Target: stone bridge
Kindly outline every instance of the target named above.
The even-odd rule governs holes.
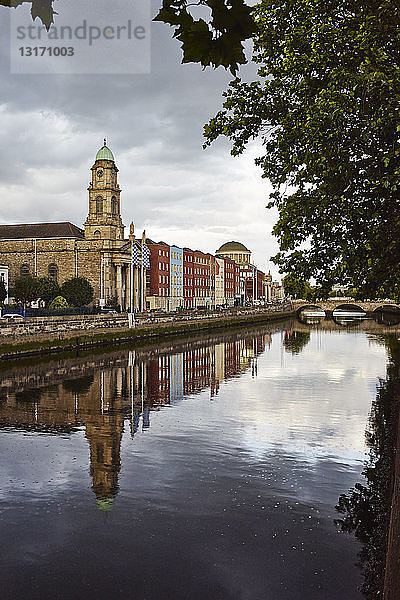
[[[352,308],[356,309],[358,308],[363,310],[367,313],[371,313],[380,308],[386,308],[386,310],[393,308],[394,311],[400,310],[400,305],[388,300],[358,301],[349,298],[337,299],[329,299],[325,301],[308,302],[305,300],[296,300],[292,301],[293,307],[297,314],[305,307],[315,308],[318,307],[322,309],[327,313],[332,313],[337,308],[344,308],[348,309]]]

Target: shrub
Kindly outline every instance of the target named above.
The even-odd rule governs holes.
[[[49,308],[53,310],[57,310],[66,308],[70,307],[66,299],[62,296],[56,296],[51,302],[49,306]]]

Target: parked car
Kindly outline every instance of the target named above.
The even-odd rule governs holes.
[[[104,314],[118,314],[116,309],[112,308],[107,308],[105,307],[101,309],[101,313]]]
[[[23,315],[22,315],[15,313],[7,313],[3,315],[2,314],[2,318],[11,319],[20,319],[24,318]]]

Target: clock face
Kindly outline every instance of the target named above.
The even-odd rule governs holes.
[[[97,176],[98,178],[102,178],[103,174],[103,170],[101,169],[100,168],[97,172]]]

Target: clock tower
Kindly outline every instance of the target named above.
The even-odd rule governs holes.
[[[92,178],[88,188],[89,194],[89,211],[88,216],[84,225],[85,229],[85,239],[91,240],[95,239],[108,240],[124,240],[124,226],[120,214],[120,188],[117,179],[118,168],[116,167],[114,157],[111,151],[106,145],[106,141],[104,138],[104,145],[97,153],[94,165],[91,168],[92,174]]]

